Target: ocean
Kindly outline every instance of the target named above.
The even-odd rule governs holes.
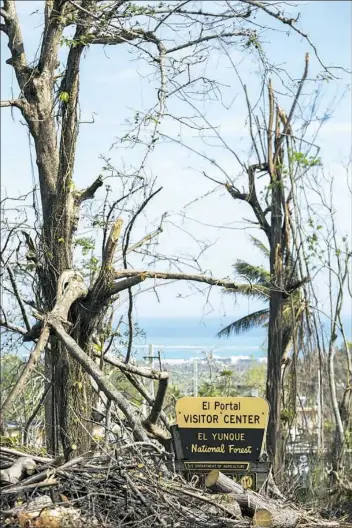
[[[135,338],[135,359],[140,359],[148,354],[149,345],[154,345],[154,353],[160,352],[163,360],[172,359],[180,359],[201,358],[210,353],[219,357],[242,356],[260,358],[266,356],[266,330],[262,328],[255,329],[243,334],[232,336],[227,339],[217,337],[217,333],[222,327],[231,322],[231,319],[207,318],[139,318],[137,322],[146,335],[142,338]]]
[[[179,359],[202,358],[205,353],[211,353],[215,356],[222,357],[249,357],[257,360],[267,356],[267,328],[259,327],[238,335],[233,335],[227,339],[217,337],[217,332],[223,327],[230,323],[233,319],[229,318],[213,318],[209,317],[203,318],[157,318],[139,317],[138,321],[139,327],[145,332],[145,337],[136,338],[134,344],[134,354],[137,360],[147,356],[149,345],[154,345],[155,355],[160,351],[162,359]],[[351,341],[351,317],[343,317],[348,340]],[[341,344],[340,338],[337,344]],[[328,323],[326,329],[328,330]]]
[[[218,331],[233,320],[229,317],[217,318],[206,317],[201,319],[192,317],[182,318],[164,318],[138,317],[138,325],[145,335],[134,338],[133,353],[135,359],[139,360],[148,357],[149,345],[154,345],[153,349],[155,357],[160,352],[161,360],[188,360],[194,358],[202,359],[207,353],[219,357],[226,358],[235,356],[240,359],[244,357],[256,359],[265,358],[267,354],[267,328],[259,327],[238,335],[233,335],[227,339],[217,337]],[[352,318],[344,316],[343,321],[348,341],[352,341]],[[31,348],[31,344],[25,344],[28,346],[21,345],[18,351],[18,355],[27,357]],[[126,354],[126,347],[121,347],[122,356]],[[340,337],[337,345],[343,344]],[[325,328],[328,330],[328,323]]]

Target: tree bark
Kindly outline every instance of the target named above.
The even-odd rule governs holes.
[[[294,528],[298,524],[300,517],[297,511],[285,506],[281,507],[272,500],[250,490],[246,490],[239,484],[217,470],[213,470],[207,475],[205,483],[207,488],[211,489],[214,493],[225,493],[230,494],[239,505],[243,514],[252,518],[256,524],[254,526],[265,526],[273,528]]]
[[[271,222],[269,242],[270,246],[270,274],[272,286],[270,293],[270,312],[268,334],[268,353],[266,397],[270,404],[270,410],[267,434],[267,443],[269,455],[273,465],[274,476],[276,477],[282,468],[283,456],[282,452],[281,409],[281,362],[283,350],[283,336],[282,297],[284,289],[283,268],[284,239],[283,234],[283,214],[282,205],[283,199],[282,182],[280,169],[283,159],[283,154],[280,145],[280,136],[278,114],[276,114],[275,133],[275,154],[273,154],[273,145],[275,106],[273,90],[269,82],[269,111],[268,136],[268,160],[271,188]]]
[[[148,442],[148,437],[139,419],[135,414],[133,408],[127,399],[114,387],[106,376],[102,372],[93,360],[87,356],[75,341],[65,331],[60,322],[51,319],[50,323],[55,332],[71,355],[84,369],[89,375],[91,375],[97,384],[100,390],[102,390],[110,400],[115,401],[127,418],[133,431],[134,436],[136,440]]]

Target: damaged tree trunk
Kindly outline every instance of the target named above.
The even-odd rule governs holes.
[[[269,87],[269,99],[268,154],[270,181],[272,187],[271,194],[271,222],[269,242],[270,246],[270,278],[272,285],[270,292],[270,312],[268,334],[268,355],[266,397],[270,404],[270,410],[268,428],[268,451],[273,464],[274,476],[278,474],[282,467],[283,456],[282,449],[281,410],[281,363],[283,351],[283,328],[282,307],[284,286],[283,275],[283,255],[285,250],[284,246],[283,225],[283,215],[282,204],[284,200],[281,177],[281,167],[283,159],[283,152],[279,145],[280,135],[278,117],[275,128],[275,154],[272,154],[275,107],[273,90],[270,82]]]
[[[44,316],[38,316],[43,320],[45,325],[44,329],[48,332],[47,328],[53,329],[60,345],[82,370],[87,377],[91,376],[97,384],[100,390],[106,395],[108,399],[115,402],[125,415],[133,432],[134,437],[138,441],[148,442],[148,436],[140,420],[129,401],[117,390],[99,368],[94,361],[65,330],[64,325],[71,327],[72,325],[67,319],[70,311],[74,303],[79,299],[86,297],[88,290],[80,274],[72,270],[66,270],[59,278],[56,298],[57,300],[53,310]],[[64,452],[67,458],[71,453],[73,446],[67,442],[69,439],[64,439]],[[19,384],[17,393],[23,390],[23,384]],[[167,376],[163,376],[161,372],[162,381],[167,381]],[[152,373],[148,375],[155,376],[157,375]],[[165,382],[162,386],[164,391]]]
[[[21,111],[34,141],[41,199],[41,211],[35,211],[38,215],[42,214],[42,226],[40,242],[34,259],[39,280],[39,296],[43,305],[36,307],[46,314],[55,307],[58,279],[64,271],[73,267],[73,236],[77,226],[80,204],[83,199],[92,198],[94,193],[84,198],[73,190],[72,182],[78,131],[78,121],[77,110],[79,90],[79,65],[84,46],[78,45],[70,48],[59,92],[65,94],[66,101],[57,107],[57,70],[60,64],[58,56],[61,38],[65,27],[65,16],[71,8],[67,2],[48,2],[45,11],[45,30],[38,61],[33,68],[28,64],[24,50],[23,41],[15,3],[11,0],[5,0],[3,14],[5,21],[4,29],[9,39],[8,44],[12,57],[7,62],[13,66],[21,93],[14,105]],[[50,335],[50,346],[45,349],[45,373],[51,387],[45,402],[45,417],[47,445],[49,452],[57,455],[62,445],[66,449],[69,445],[77,444],[82,452],[90,448],[90,420],[92,393],[88,375],[67,353],[55,336]],[[69,317],[81,346],[90,340],[90,326],[79,324],[80,314],[75,311]],[[86,12],[80,11],[77,15],[75,39],[79,39],[86,29],[85,24],[89,18]],[[93,3],[88,0],[83,3],[89,9]]]

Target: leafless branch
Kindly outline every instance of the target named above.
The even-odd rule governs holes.
[[[16,279],[14,273],[10,264],[8,264],[4,267],[6,267],[14,294],[16,298],[20,308],[24,323],[26,327],[27,331],[29,331],[31,327],[26,310],[22,297],[18,289]]]
[[[102,176],[100,176],[92,183],[93,184],[80,193],[78,197],[79,203],[81,203],[87,200],[94,198],[96,191],[103,185],[103,181]]]
[[[5,100],[0,102],[0,107],[4,107],[2,108],[9,107],[16,107],[20,109],[24,108],[23,107],[23,103],[20,99],[16,99],[14,100]]]
[[[14,0],[4,0],[4,9],[1,10],[1,16],[5,19],[6,33],[9,39],[8,46],[11,52],[11,58],[6,61],[6,62],[14,67],[15,72],[20,88],[23,89],[31,74],[32,70],[28,66],[24,48],[22,34],[16,9],[16,5]]]
[[[106,294],[112,295],[147,279],[178,280],[183,280],[204,283],[213,286],[219,286],[228,289],[236,290],[238,284],[230,281],[215,279],[215,278],[203,275],[198,275],[183,273],[162,272],[145,270],[147,271],[124,270],[115,272],[114,276],[115,280],[125,278],[125,280],[116,282],[113,286],[111,286]]]
[[[166,55],[183,49],[188,48],[201,43],[210,41],[216,39],[220,40],[225,38],[238,37],[248,37],[252,34],[252,30],[245,30],[241,31],[225,32],[218,34],[210,35],[202,37],[195,39],[183,44],[172,48],[166,49]]]

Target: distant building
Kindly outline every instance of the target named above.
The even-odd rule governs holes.
[[[45,443],[45,432],[44,423],[39,420],[34,420],[28,430],[27,442],[32,446],[39,447],[43,447]],[[18,438],[20,443],[23,441],[24,430],[25,424],[15,421],[9,421],[4,423],[4,437],[12,439]]]
[[[290,430],[290,434],[293,442],[298,442],[302,441],[307,438],[308,434],[310,436],[317,432],[318,422],[318,410],[317,406],[305,407],[302,401],[303,406],[297,407],[296,412],[296,418],[293,426]],[[304,397],[304,401],[306,400]]]

